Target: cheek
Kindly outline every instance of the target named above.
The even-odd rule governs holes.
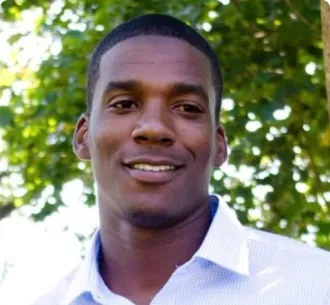
[[[212,127],[204,124],[199,124],[201,125],[196,125],[192,128],[187,126],[180,129],[180,137],[182,140],[184,145],[191,153],[195,159],[200,161],[200,167],[206,167],[207,163],[211,161],[213,154],[213,150],[214,145]]]
[[[115,122],[111,122],[110,120],[105,120],[101,118],[95,118],[93,122],[95,123],[91,125],[89,131],[89,141],[91,149],[91,155],[106,155],[108,156],[115,151],[115,147],[119,145],[120,136],[121,132],[116,126]],[[102,161],[102,159],[98,161]]]

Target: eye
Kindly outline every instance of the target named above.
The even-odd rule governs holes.
[[[197,105],[188,103],[184,104],[181,104],[175,107],[175,108],[181,112],[188,113],[202,113],[203,111],[201,107]]]
[[[109,108],[113,108],[121,110],[125,110],[136,109],[138,105],[137,104],[137,103],[131,100],[119,100],[121,101],[112,102],[109,106]]]

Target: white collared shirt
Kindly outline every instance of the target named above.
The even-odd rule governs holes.
[[[245,227],[240,224],[234,213],[220,197],[210,196],[210,201],[213,218],[211,225],[200,248],[187,263],[177,268],[168,281],[153,299],[150,305],[330,305],[330,252],[314,248],[288,238]],[[131,301],[110,291],[103,282],[98,269],[98,255],[100,248],[100,239],[98,231],[94,237],[91,249],[82,264],[72,272],[52,291],[34,305],[134,305]]]

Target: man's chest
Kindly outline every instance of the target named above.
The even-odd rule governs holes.
[[[178,284],[172,291],[172,295],[166,293],[162,296],[162,290],[150,305],[241,305],[317,305],[324,305],[324,291],[316,291],[309,286],[309,287],[295,283],[290,283],[283,279],[276,279],[262,283],[258,280],[247,280],[219,281],[211,278],[197,279],[195,282]]]
[[[297,279],[296,284],[285,278],[267,278],[267,274],[259,274],[257,278],[252,277],[226,276],[219,277],[219,274],[213,274],[211,273],[206,276],[194,277],[173,277],[153,299],[149,305],[324,305],[324,291],[312,289],[307,280],[301,280]],[[120,296],[113,294],[109,294],[107,297],[94,303],[91,297],[89,302],[83,303],[81,298],[71,305],[79,305],[85,304],[96,305],[138,305]]]

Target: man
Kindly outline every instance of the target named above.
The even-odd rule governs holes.
[[[262,305],[330,305],[330,255],[325,251],[315,249],[286,238],[243,227],[221,198],[208,195],[208,185],[212,168],[221,166],[227,157],[227,152],[224,130],[218,123],[221,100],[222,80],[216,56],[206,41],[195,31],[180,21],[171,17],[157,14],[141,16],[119,26],[106,36],[97,47],[91,59],[88,74],[87,92],[88,108],[78,121],[74,139],[74,151],[80,159],[91,161],[95,180],[100,219],[100,230],[95,235],[92,247],[85,260],[50,293],[37,304],[76,305],[94,304],[125,305]]]

